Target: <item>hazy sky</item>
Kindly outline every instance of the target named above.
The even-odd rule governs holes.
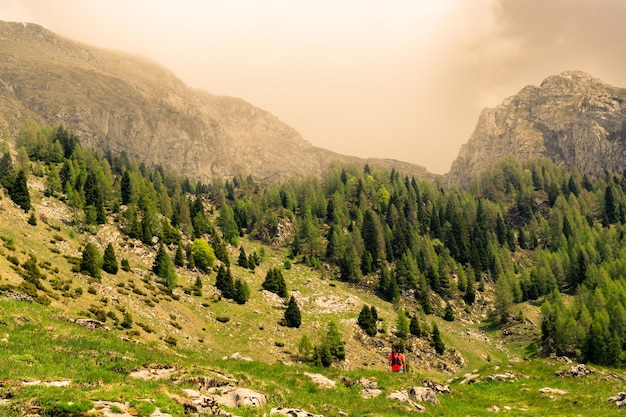
[[[447,172],[461,145],[468,140],[482,107],[496,105],[528,84],[539,84],[546,76],[570,69],[585,70],[611,84],[626,87],[626,0],[176,0],[0,0],[0,20],[34,22],[62,35],[93,45],[146,55],[166,66],[191,86],[216,94],[239,97],[272,113],[299,131],[312,144],[350,155],[393,158],[419,164],[438,174]]]

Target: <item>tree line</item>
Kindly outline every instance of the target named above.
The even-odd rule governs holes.
[[[289,262],[300,262],[330,273],[330,277],[359,285],[374,281],[373,292],[400,307],[404,296],[416,298],[421,315],[435,314],[453,321],[455,305],[470,309],[486,283],[495,285],[494,317],[502,323],[515,319],[516,304],[528,301],[543,303],[540,346],[543,352],[570,355],[584,361],[622,366],[626,349],[624,271],[626,207],[626,179],[623,174],[607,172],[594,178],[543,159],[522,162],[510,156],[475,179],[467,190],[409,177],[398,172],[346,164],[333,164],[322,177],[295,178],[279,184],[259,184],[250,177],[215,178],[209,183],[199,182],[159,166],[148,167],[123,154],[81,147],[78,137],[64,128],[41,127],[30,121],[19,134],[15,165],[7,150],[0,161],[0,180],[11,196],[25,211],[31,210],[25,178],[30,174],[45,178],[46,194],[62,199],[73,209],[75,223],[84,229],[96,228],[112,215],[125,235],[155,246],[177,266],[189,266],[207,272],[214,267],[212,256],[225,268],[218,270],[223,294],[238,301],[245,299],[246,289],[229,277],[227,245],[237,246],[242,235],[262,242],[285,245],[289,251]],[[158,265],[154,271],[169,286],[176,284],[168,265]],[[254,268],[256,260],[241,248],[238,265]],[[268,286],[279,288],[274,271]],[[290,320],[297,320],[297,314],[290,312]]]

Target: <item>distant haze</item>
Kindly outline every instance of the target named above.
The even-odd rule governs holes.
[[[461,145],[469,138],[482,107],[492,107],[529,84],[539,84],[546,76],[570,69],[583,70],[611,84],[626,87],[626,0],[387,0],[325,0],[309,1],[275,0],[0,0],[0,20],[37,23],[59,34],[87,44],[141,54],[160,62],[191,86],[216,94],[241,98],[272,113],[299,131],[312,144],[348,155],[391,158],[419,164],[438,174],[447,172]]]

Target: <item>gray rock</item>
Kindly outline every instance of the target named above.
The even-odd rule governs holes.
[[[295,408],[284,408],[280,407],[278,408],[272,408],[270,411],[270,415],[283,415],[293,417],[323,417],[323,415],[319,415],[313,414],[304,410]]]
[[[548,157],[556,163],[578,168],[581,172],[594,175],[610,170],[621,172],[625,168],[626,154],[626,89],[613,87],[583,72],[567,71],[544,80],[539,87],[527,86],[516,95],[506,99],[498,107],[484,109],[472,134],[467,143],[463,145],[447,176],[449,182],[463,186],[467,185],[475,175],[492,166],[505,156],[512,155],[522,160],[533,158]]]

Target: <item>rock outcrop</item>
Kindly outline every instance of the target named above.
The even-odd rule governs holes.
[[[285,179],[294,176],[319,175],[334,160],[394,168],[407,174],[422,177],[431,175],[423,167],[391,160],[365,160],[337,154],[311,145],[300,134],[273,115],[238,98],[218,96],[190,88],[168,70],[145,58],[92,47],[63,38],[35,24],[0,22],[0,133],[15,137],[26,119],[32,119],[41,124],[62,125],[76,133],[84,146],[99,147],[117,154],[123,153],[150,166],[159,165],[205,182],[216,176],[228,178],[240,174],[265,182]]]
[[[495,164],[504,156],[512,155],[522,160],[546,157],[559,164],[578,168],[581,172],[593,175],[601,174],[606,170],[622,171],[626,166],[626,89],[611,86],[583,72],[567,71],[544,80],[539,87],[527,86],[516,95],[506,99],[498,107],[484,109],[468,142],[462,147],[447,176],[449,183],[467,186],[475,175]]]

